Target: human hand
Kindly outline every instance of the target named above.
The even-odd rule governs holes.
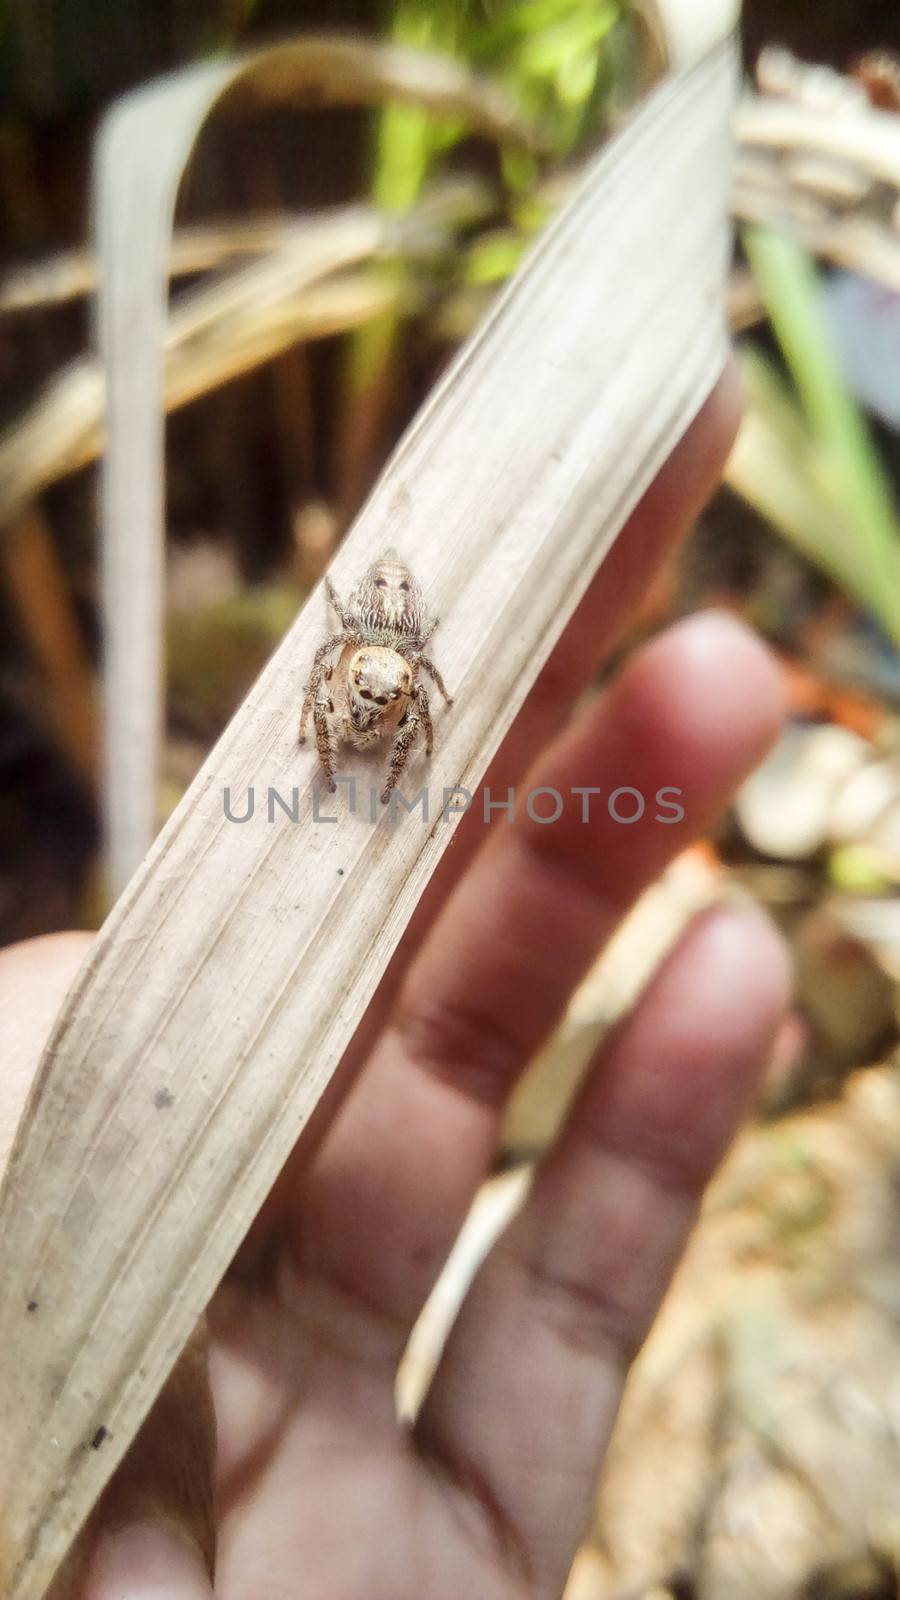
[[[689,840],[704,832],[777,733],[782,710],[779,676],[760,644],[737,623],[712,613],[679,624],[635,654],[605,695],[558,732],[561,715],[594,674],[662,555],[694,516],[715,482],[735,424],[732,380],[722,383],[622,533],[487,776],[493,790],[631,785],[650,797],[667,784],[683,790],[684,822],[616,824],[599,805],[589,827],[569,808],[552,828],[521,820],[485,831],[474,812],[463,820],[350,1048],[335,1086],[304,1135],[209,1309],[208,1368],[217,1425],[214,1511],[205,1352],[197,1342],[179,1366],[92,1519],[74,1592],[83,1600],[481,1600],[546,1600],[559,1595],[585,1523],[630,1360],[645,1335],[682,1249],[703,1188],[751,1097],[786,999],[785,956],[769,925],[753,910],[723,909],[699,919],[593,1064],[562,1134],[539,1168],[523,1208],[476,1277],[414,1427],[398,1424],[393,1396],[397,1367],[412,1326],[496,1151],[503,1102],[589,964],[636,896]],[[87,947],[87,936],[67,935],[19,946],[0,957],[0,1008],[10,1016],[0,1152],[62,995]],[[215,1588],[206,1568],[215,1526]]]

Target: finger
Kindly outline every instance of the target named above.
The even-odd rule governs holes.
[[[183,1544],[177,1532],[152,1521],[139,1523],[102,1539],[95,1553],[89,1571],[79,1570],[77,1576],[60,1580],[65,1586],[54,1585],[46,1600],[209,1600],[214,1590],[195,1547]]]
[[[626,523],[557,644],[486,774],[484,783],[500,793],[516,782],[553,733],[562,725],[574,701],[618,643],[633,612],[663,559],[686,533],[718,483],[736,432],[740,413],[740,384],[737,366],[732,357],[712,393]],[[239,1257],[249,1267],[290,1202],[302,1171],[308,1166],[360,1066],[369,1053],[394,1002],[408,966],[456,882],[464,874],[485,833],[479,813],[471,811],[461,819],[450,850],[446,851],[427,887],[345,1055],[298,1146],[261,1211]]]
[[[502,1108],[518,1074],[556,1021],[570,993],[635,896],[689,840],[704,832],[778,731],[782,705],[781,676],[757,639],[733,620],[711,613],[680,624],[638,652],[609,694],[561,735],[534,770],[533,781],[567,791],[573,782],[609,791],[625,779],[650,797],[664,784],[681,788],[685,819],[675,826],[656,821],[653,803],[634,826],[618,825],[603,807],[589,827],[572,807],[551,827],[523,820],[499,831],[455,893],[407,976],[396,1014],[296,1199],[292,1215],[294,1249],[301,1270],[350,1294],[393,1330],[396,1355],[428,1292],[494,1154]]]
[[[615,650],[658,567],[692,525],[718,483],[737,430],[740,413],[740,379],[736,363],[731,358],[712,394],[629,518],[549,658],[489,768],[483,783],[498,794],[515,784],[567,717],[575,700]],[[472,808],[462,819],[452,845],[433,875],[354,1040],[351,1054],[358,1061],[367,1053],[389,1011],[409,963],[452,888],[461,877],[486,834],[481,811]]]
[[[483,1267],[461,1311],[417,1425],[417,1439],[425,1455],[487,1523],[500,1548],[534,1594],[557,1594],[591,1511],[597,1476],[616,1415],[628,1366],[649,1327],[684,1245],[705,1184],[731,1139],[757,1083],[788,996],[787,962],[781,941],[757,911],[731,909],[708,914],[693,928],[597,1061],[556,1147],[540,1169],[523,1209]]]
[[[129,1449],[102,1494],[69,1555],[48,1600],[202,1600],[212,1596],[215,1555],[214,1492],[215,1420],[209,1385],[206,1326],[201,1320]]]
[[[206,1600],[210,1593],[214,1533],[212,1495],[215,1426],[208,1384],[204,1327],[200,1324],[122,1463],[109,1483],[53,1583],[48,1600],[136,1600]],[[29,940],[0,952],[0,1037],[4,1039],[3,1070],[0,1080],[0,1171],[5,1163],[45,1044],[61,1004],[92,943],[91,935],[73,932]]]
[[[0,1078],[0,1175],[6,1167],[16,1131],[48,1034],[66,993],[90,945],[91,935],[73,932],[30,939],[0,951],[0,1036],[4,1041],[2,1071]]]

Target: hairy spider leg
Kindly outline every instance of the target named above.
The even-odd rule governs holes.
[[[426,645],[437,628],[440,619],[435,616],[427,619],[424,626],[422,627],[416,640],[416,657],[418,658]]]
[[[406,765],[415,739],[422,725],[421,715],[417,709],[409,713],[398,734],[393,747],[390,760],[389,771],[381,797],[381,803],[386,804]]]
[[[428,697],[424,685],[417,683],[413,692],[413,697],[420,716],[426,739],[426,755],[431,756],[433,748],[433,726]]]
[[[432,678],[448,706],[453,705],[453,700],[446,690],[440,671],[430,659],[423,655],[419,655],[417,659],[418,663]]]
[[[335,743],[325,704],[317,700],[313,707],[313,716],[318,754],[327,780],[330,792],[335,794],[337,786],[334,777]]]
[[[333,636],[317,649],[314,657],[306,692],[301,711],[298,736],[298,743],[305,742],[305,727],[323,678],[330,677],[331,667],[326,665],[326,657],[340,645],[358,642],[355,635],[343,632]]]
[[[344,608],[330,577],[326,574],[325,585],[328,598],[334,610],[340,619],[344,629],[350,631],[353,627],[353,620],[348,610]]]

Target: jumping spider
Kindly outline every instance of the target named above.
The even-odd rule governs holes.
[[[312,711],[317,749],[330,791],[335,793],[334,760],[339,740],[363,749],[388,735],[396,735],[381,800],[386,804],[405,766],[418,734],[423,731],[428,756],[433,748],[433,729],[427,693],[417,674],[422,667],[433,680],[448,706],[452,703],[437,667],[423,652],[439,620],[427,615],[422,589],[394,548],[390,549],[369,567],[344,608],[328,576],[325,581],[328,598],[341,624],[341,631],[328,638],[316,651],[300,717],[299,743],[305,742],[305,727]],[[340,655],[334,665],[328,660],[340,647]]]

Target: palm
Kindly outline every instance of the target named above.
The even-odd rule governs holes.
[[[682,789],[686,821],[672,828],[646,818],[625,829],[599,809],[588,828],[572,806],[552,828],[526,821],[485,831],[467,816],[390,968],[339,1075],[343,1106],[333,1094],[300,1143],[210,1309],[210,1374],[218,1427],[216,1597],[229,1600],[546,1600],[558,1595],[586,1520],[629,1360],[654,1315],[706,1182],[744,1108],[784,1001],[783,957],[765,925],[749,912],[720,912],[694,927],[592,1067],[560,1139],[541,1165],[522,1210],[477,1274],[413,1429],[398,1424],[393,1401],[397,1367],[412,1327],[496,1151],[503,1105],[521,1069],[559,1015],[580,975],[634,898],[688,839],[705,830],[773,736],[780,716],[778,681],[759,645],[732,623],[712,617],[681,625],[637,655],[609,694],[544,747],[563,706],[581,689],[660,556],[712,486],[733,424],[733,409],[721,390],[648,494],[581,607],[488,777],[497,788],[629,784],[651,797],[667,784]],[[201,1600],[212,1592],[197,1553],[180,1544],[152,1556],[128,1539],[111,1540],[86,1577],[84,1600],[165,1593],[173,1600]],[[144,1432],[132,1453],[132,1474],[158,1480]],[[169,1407],[161,1457],[177,1458],[182,1417]]]
[[[334,1306],[320,1303],[314,1322],[306,1320],[310,1303],[299,1281],[289,1293],[306,1307],[299,1331],[293,1316],[273,1299],[263,1308],[240,1288],[229,1290],[217,1310],[212,1345],[212,1368],[220,1430],[220,1509],[217,1591],[223,1596],[302,1595],[304,1600],[334,1600],[335,1596],[384,1596],[394,1600],[455,1600],[464,1593],[485,1600],[519,1593],[489,1521],[426,1461],[396,1422],[381,1352],[373,1343],[370,1367],[362,1350],[350,1369],[329,1333],[315,1325],[319,1314],[333,1315]],[[248,1389],[246,1372],[255,1374]]]

